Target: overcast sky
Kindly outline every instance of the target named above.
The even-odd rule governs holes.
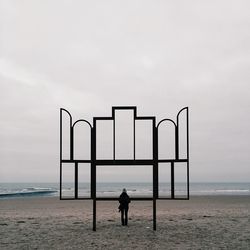
[[[84,118],[91,121],[93,116],[110,116],[112,105],[137,105],[139,115],[155,115],[158,121],[166,117],[174,119],[181,107],[190,106],[190,181],[250,181],[250,4],[248,0],[184,1],[111,1],[15,0],[0,0],[0,165],[0,182],[56,182],[59,177],[59,108],[64,107],[71,111],[74,119]]]

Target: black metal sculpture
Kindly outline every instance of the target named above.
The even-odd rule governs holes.
[[[93,126],[86,120],[81,119],[76,121],[73,124],[71,114],[65,109],[61,108],[60,111],[60,200],[76,200],[74,199],[82,200],[93,200],[93,230],[96,231],[96,200],[118,200],[118,197],[96,197],[96,166],[101,166],[124,165],[149,165],[153,166],[153,197],[131,197],[131,200],[153,200],[153,229],[156,230],[156,201],[159,199],[168,199],[189,200],[189,148],[188,107],[181,109],[177,115],[177,119],[176,123],[170,119],[162,119],[156,126],[156,118],[153,116],[137,116],[137,108],[134,106],[120,106],[116,107],[112,107],[112,117],[93,117]],[[133,124],[134,128],[133,139],[134,146],[133,153],[133,159],[116,159],[115,132],[115,110],[128,110],[133,111]],[[139,120],[152,121],[152,150],[153,154],[151,159],[137,159],[135,149],[135,121]],[[97,121],[106,121],[108,120],[113,122],[113,155],[112,159],[97,159],[96,151],[97,147],[96,141]],[[87,124],[91,132],[91,159],[74,159],[74,127],[78,122],[83,122]],[[158,130],[160,125],[165,121],[173,124],[175,131],[175,157],[170,159],[159,159],[158,154]],[[91,193],[90,197],[78,197],[78,163],[91,163]],[[159,181],[158,171],[159,163],[171,163],[171,197],[159,197]],[[63,170],[62,163],[74,163],[74,197],[62,197],[62,172]],[[186,197],[175,197],[175,163],[181,163],[179,162],[186,163]],[[62,126],[63,122],[62,119],[63,111],[67,113],[70,119],[70,126],[69,131],[70,145],[69,147],[70,155],[69,159],[63,159],[62,150]],[[179,132],[180,127],[179,116],[182,112],[186,112],[186,158],[180,158],[179,149]]]

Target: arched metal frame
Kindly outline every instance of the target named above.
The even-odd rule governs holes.
[[[162,119],[156,126],[156,118],[153,116],[137,116],[137,107],[133,106],[116,106],[112,108],[112,117],[93,117],[93,126],[86,120],[82,119],[75,121],[72,125],[72,117],[69,111],[62,108],[60,110],[60,200],[93,200],[93,230],[96,231],[96,200],[116,200],[119,198],[111,197],[96,197],[96,166],[129,165],[149,165],[153,166],[153,198],[143,197],[132,197],[131,200],[153,200],[153,229],[156,230],[156,202],[158,199],[173,200],[189,200],[189,121],[188,106],[180,110],[177,115],[177,123],[170,119]],[[134,124],[133,122],[134,130],[133,136],[134,150],[134,155],[133,159],[115,159],[115,110],[132,110],[134,114]],[[153,141],[152,145],[153,151],[153,155],[152,159],[136,159],[135,144],[135,120],[144,120],[152,122],[152,131]],[[96,158],[96,123],[101,120],[109,120],[113,121],[113,159],[106,159],[104,160]],[[158,159],[158,128],[164,121],[168,121],[174,124],[175,128],[175,159]],[[74,126],[79,122],[84,122],[89,125],[91,132],[91,160],[81,159],[74,159]],[[78,197],[78,163],[91,163],[91,193],[90,197],[82,198],[84,197]],[[74,197],[62,197],[62,163],[75,163],[75,177],[74,182],[75,190]],[[159,197],[159,178],[158,173],[159,163],[171,163],[171,197],[165,198]],[[175,170],[175,163],[181,163],[179,162],[186,163],[187,177],[187,194],[185,198],[175,197],[175,178],[174,174]],[[64,111],[70,116],[70,155],[69,159],[63,159],[62,150],[62,117]],[[186,112],[186,141],[187,145],[186,146],[187,150],[185,159],[180,159],[179,154],[179,115],[185,110]]]

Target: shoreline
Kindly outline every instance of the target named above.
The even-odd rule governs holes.
[[[11,194],[4,194],[0,195],[0,203],[2,200],[6,200],[25,199],[35,199],[52,198],[59,199],[59,193],[56,195],[39,195],[27,194],[23,195]],[[226,194],[228,193],[222,194],[194,194],[190,193],[190,199],[195,198],[200,198],[205,197],[209,198],[224,197],[250,197],[250,193],[242,194]],[[167,197],[161,197],[157,200],[178,200],[178,198],[180,198],[184,200],[188,200],[183,196],[176,196],[176,199],[172,199],[168,196],[167,199],[163,199]],[[130,197],[135,198],[139,198],[137,197],[148,199],[153,198],[152,196],[142,195],[130,195]],[[82,196],[84,197],[79,197],[78,201],[79,200],[93,200],[89,197]],[[66,201],[68,197],[69,199],[70,200],[75,200],[73,196],[65,196],[62,200]],[[108,197],[109,199],[110,197],[113,199],[119,198],[119,196],[103,196],[104,199]],[[97,200],[101,198],[101,196],[97,196]],[[53,192],[49,192],[51,193],[55,193],[54,190]]]

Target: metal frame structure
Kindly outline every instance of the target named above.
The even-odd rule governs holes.
[[[176,123],[170,119],[162,119],[156,126],[156,118],[153,116],[137,116],[137,107],[133,106],[116,106],[112,108],[112,117],[93,117],[93,126],[86,120],[82,119],[78,120],[73,123],[71,113],[62,107],[60,110],[60,200],[93,200],[93,230],[96,231],[96,200],[118,200],[118,197],[96,197],[96,166],[110,166],[115,165],[119,166],[140,165],[146,166],[147,165],[153,166],[153,197],[131,197],[131,200],[153,200],[153,229],[156,230],[156,200],[189,200],[189,121],[188,106],[180,110],[177,115]],[[116,159],[115,148],[115,110],[132,110],[134,114],[133,119],[134,132],[133,137],[134,148],[133,155],[133,159]],[[152,159],[137,159],[135,149],[135,124],[136,120],[152,121],[152,153]],[[104,121],[106,120],[113,121],[113,159],[97,159],[96,152],[97,144],[96,139],[97,121]],[[80,122],[84,122],[90,127],[91,135],[91,159],[74,159],[74,126]],[[158,154],[158,130],[160,125],[165,122],[169,122],[173,124],[175,129],[175,158],[171,159],[159,159]],[[78,163],[87,163],[91,164],[91,188],[90,197],[78,197]],[[159,163],[171,163],[171,197],[159,197],[159,178],[158,173]],[[74,163],[74,197],[63,197],[62,192],[62,179],[63,163]],[[175,192],[175,163],[181,163],[179,162],[186,163],[187,174],[186,179],[187,186],[186,188],[187,192],[186,197],[176,197]],[[63,135],[62,126],[63,122],[62,120],[63,112],[67,113],[70,119],[70,149],[69,147],[70,155],[69,159],[63,159],[63,141],[62,139]],[[186,112],[186,158],[179,158],[179,116],[182,112]]]

